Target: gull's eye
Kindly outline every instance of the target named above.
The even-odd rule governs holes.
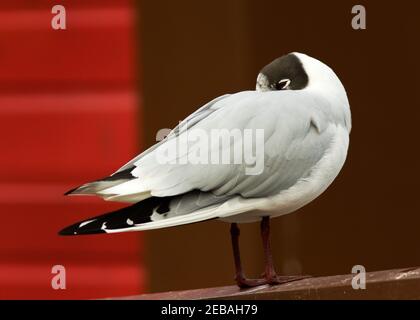
[[[279,81],[276,84],[276,90],[284,90],[288,89],[289,86],[291,81],[289,80],[291,79],[283,79]]]

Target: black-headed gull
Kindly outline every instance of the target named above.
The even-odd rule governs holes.
[[[333,182],[344,164],[348,149],[351,126],[351,113],[345,89],[333,70],[320,61],[301,53],[290,53],[275,60],[263,68],[257,78],[256,90],[224,95],[209,102],[184,120],[163,140],[145,151],[107,178],[87,183],[67,193],[74,195],[96,195],[108,200],[135,203],[128,207],[74,224],[62,230],[60,235],[76,235],[147,230],[175,226],[213,219],[219,219],[231,223],[231,233],[236,271],[236,280],[239,286],[246,287],[264,284],[277,284],[301,278],[277,276],[274,269],[269,240],[269,219],[293,212],[315,199]],[[242,272],[238,244],[239,230],[237,223],[260,221],[266,266],[263,279],[247,279]]]

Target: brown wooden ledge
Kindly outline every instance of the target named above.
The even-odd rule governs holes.
[[[309,299],[313,300],[326,299],[420,299],[420,268],[408,268],[392,270],[371,272],[366,274],[366,290],[356,290],[352,288],[351,282],[354,275],[353,274],[311,278],[276,286],[262,286],[255,288],[242,290],[235,286],[230,286],[211,288],[148,294],[118,298],[116,299],[145,300],[185,300],[208,299],[230,299],[234,300],[243,299],[259,300],[262,299],[281,299],[288,300],[295,299],[300,300]]]

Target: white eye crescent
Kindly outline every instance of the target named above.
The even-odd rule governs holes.
[[[279,81],[278,82],[276,86],[276,89],[279,90],[283,90],[288,89],[289,86],[291,82],[290,79],[283,79]]]

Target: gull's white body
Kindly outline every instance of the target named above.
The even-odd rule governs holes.
[[[270,196],[264,199],[246,199],[238,198],[230,200],[223,205],[228,212],[226,218],[221,218],[225,221],[230,222],[248,222],[259,221],[261,217],[266,216],[276,217],[293,212],[307,204],[319,196],[331,184],[338,174],[342,167],[346,158],[349,140],[347,131],[341,127],[337,127],[329,129],[335,131],[335,139],[329,150],[313,169],[308,177],[300,180],[294,185],[288,189],[281,192],[277,195]],[[243,214],[239,214],[231,215],[235,212],[234,208],[239,208],[242,210],[250,211]]]
[[[153,229],[185,224],[216,218],[230,222],[247,222],[258,221],[264,216],[275,217],[293,212],[315,199],[331,184],[340,171],[346,159],[351,127],[350,108],[345,90],[335,73],[327,66],[321,62],[304,54],[294,53],[300,59],[306,72],[310,75],[308,84],[303,90],[267,91],[258,90],[265,80],[261,74],[257,79],[257,91],[248,91],[220,97],[212,101],[187,118],[184,122],[206,131],[213,129],[251,128],[252,129],[262,128],[266,131],[265,152],[262,156],[266,161],[265,172],[259,176],[245,176],[241,166],[223,165],[161,164],[155,159],[158,150],[168,143],[174,142],[184,134],[181,123],[166,139],[143,153],[116,172],[132,167],[134,179],[102,189],[94,193],[108,200],[136,203],[150,197],[176,197],[171,201],[169,213],[162,215],[155,211],[151,217],[151,222],[131,225],[127,228],[108,229],[104,223],[103,230],[110,233]]]

